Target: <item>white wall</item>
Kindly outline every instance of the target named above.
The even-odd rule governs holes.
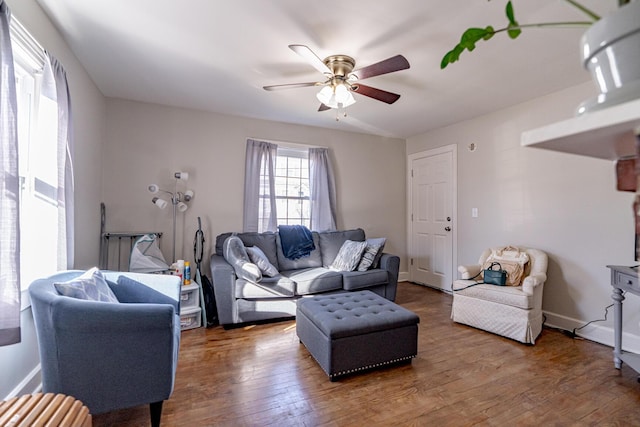
[[[548,282],[545,286],[543,308],[547,314],[547,324],[570,329],[604,316],[605,307],[612,302],[609,271],[606,264],[633,264],[634,228],[631,204],[633,195],[616,191],[614,162],[520,146],[520,132],[572,117],[575,106],[594,94],[590,84],[584,84],[494,113],[450,126],[408,139],[406,152],[410,154],[449,144],[458,144],[458,260],[460,264],[475,263],[482,249],[489,246],[515,244],[540,248],[549,254]],[[636,340],[640,339],[638,303],[632,295],[625,303],[625,332],[631,332]],[[613,345],[611,329],[612,309],[608,320],[582,330],[592,339]],[[479,209],[479,218],[470,217],[473,206]],[[473,153],[466,148],[472,141],[478,148]]]
[[[205,235],[205,261],[218,234],[230,231],[242,231],[242,222],[245,146],[248,137],[329,147],[336,175],[338,198],[338,229],[361,227],[369,237],[388,237],[387,251],[402,256],[401,270],[406,265],[405,206],[405,144],[404,140],[251,119],[115,99],[107,99],[108,130],[105,148],[104,193],[108,231],[162,231],[161,247],[168,262],[171,255],[171,209],[159,210],[151,202],[152,195],[146,190],[149,184],[156,183],[168,190],[174,189],[173,171],[189,171],[188,187],[196,192],[188,212],[178,215],[178,241],[176,257],[193,260],[193,237],[197,227],[197,216],[202,218]]]
[[[75,125],[74,131],[75,145],[74,155],[75,163],[75,211],[76,253],[75,266],[81,268],[96,265],[98,258],[100,217],[99,206],[101,193],[102,149],[106,119],[106,104],[104,98],[35,0],[7,0],[13,16],[20,21],[37,40],[62,63],[66,70],[72,101],[72,112]],[[17,344],[0,348],[0,398],[7,398],[10,394],[33,391],[32,387],[39,382],[38,370],[39,360],[34,328],[30,309],[26,308],[21,314],[22,324],[22,342]],[[34,252],[33,257],[40,256]]]

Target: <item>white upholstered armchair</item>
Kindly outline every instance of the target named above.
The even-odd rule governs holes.
[[[472,279],[480,273],[489,257],[494,257],[501,248],[492,248],[484,251],[481,255],[477,264],[457,267],[462,278],[453,282],[453,300],[451,317],[453,321],[475,327],[525,343],[534,344],[542,329],[543,320],[542,307],[543,286],[546,280],[547,265],[548,261],[547,256],[543,251],[529,248],[519,248],[521,252],[527,253],[529,260],[524,267],[524,276],[520,286],[499,286],[487,284],[481,284],[475,285],[476,281],[482,281],[480,276]]]

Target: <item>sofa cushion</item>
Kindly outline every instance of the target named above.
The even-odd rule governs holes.
[[[381,285],[388,283],[388,274],[386,270],[380,269],[371,269],[373,270],[360,271],[343,272],[343,288],[349,291]]]
[[[303,269],[284,271],[281,272],[282,275],[296,282],[296,295],[305,295],[342,289],[342,274],[322,267],[316,268]]]
[[[259,247],[255,246],[247,247],[246,246],[246,250],[251,261],[256,264],[263,274],[270,277],[276,277],[279,273],[277,268],[270,263],[266,255]]]
[[[357,267],[357,271],[365,271],[371,268],[376,268],[382,255],[386,241],[386,238],[374,238],[372,239],[366,239],[367,246]]]
[[[64,282],[57,282],[53,284],[59,294],[73,298],[94,301],[118,303],[118,300],[112,291],[103,275],[97,267],[93,267],[81,275],[71,280]]]
[[[236,233],[234,234],[241,239],[245,247],[255,246],[260,248],[266,255],[270,263],[277,268],[278,266],[278,260],[276,254],[276,233],[270,232],[259,233],[255,232],[246,232],[244,233]],[[235,233],[223,233],[216,237],[216,254],[224,257],[223,249],[224,241],[230,236]]]
[[[457,294],[463,295],[467,297],[475,298],[500,304],[507,305],[527,310],[534,308],[534,295],[529,295],[524,293],[521,286],[517,287],[509,286],[499,286],[487,284],[477,284],[472,280],[456,280],[453,284],[453,291]]]
[[[286,258],[282,249],[282,246],[279,234],[277,236],[276,241],[276,245],[278,265],[280,270],[293,270],[310,268],[321,267],[322,265],[322,259],[317,232],[312,232],[315,249],[311,252],[309,256],[303,257],[293,260]]]
[[[262,274],[257,265],[251,263],[242,240],[238,237],[232,235],[225,240],[223,247],[225,260],[233,267],[237,277],[243,279],[256,283],[262,279]]]
[[[330,267],[332,270],[339,271],[354,271],[357,267],[361,259],[363,253],[366,248],[367,244],[366,242],[359,242],[348,240],[347,239],[342,246]]]
[[[259,283],[255,283],[241,279],[236,280],[235,293],[235,297],[245,299],[272,298],[276,298],[291,297],[295,296],[296,283],[290,279],[282,276],[275,277],[265,277]]]
[[[359,241],[365,241],[365,233],[363,229],[358,228],[353,230],[324,232],[318,233],[320,250],[322,255],[322,266],[328,268],[334,261],[340,249],[346,240]]]

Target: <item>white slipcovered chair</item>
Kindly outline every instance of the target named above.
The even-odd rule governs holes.
[[[499,286],[488,284],[481,284],[475,285],[476,281],[482,281],[481,276],[475,277],[480,273],[489,257],[496,254],[501,248],[486,249],[481,255],[477,264],[457,267],[462,278],[453,282],[453,300],[451,317],[453,321],[481,329],[525,343],[534,344],[542,329],[543,319],[542,306],[543,288],[546,278],[548,259],[546,253],[540,250],[520,247],[520,251],[528,254],[529,260],[525,266],[523,279],[520,286]]]

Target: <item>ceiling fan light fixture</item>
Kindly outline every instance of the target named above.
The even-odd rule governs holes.
[[[337,109],[340,108],[345,108],[355,103],[356,101],[351,92],[345,84],[341,83],[334,86],[330,85],[324,87],[318,92],[317,97],[320,102],[328,107]]]
[[[316,95],[318,100],[329,107],[333,100],[335,103],[335,98],[333,90],[334,89],[330,86],[325,86]]]

